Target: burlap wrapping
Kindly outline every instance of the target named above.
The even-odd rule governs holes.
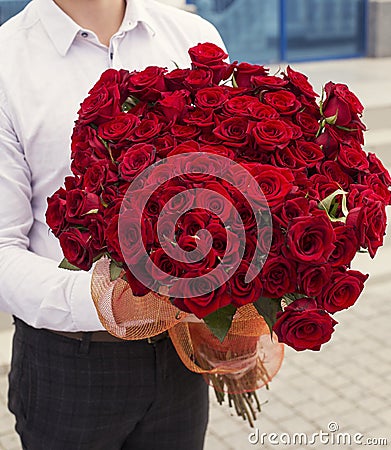
[[[167,297],[152,292],[142,297],[134,296],[129,285],[122,278],[110,281],[110,259],[103,258],[96,263],[93,271],[91,285],[91,292],[100,320],[107,331],[113,335],[126,340],[136,340],[149,338],[167,330],[179,356],[188,369],[194,372],[203,374],[205,379],[218,390],[234,394],[251,392],[267,384],[278,371],[283,359],[283,345],[271,339],[269,330],[265,322],[252,305],[247,305],[237,310],[229,332],[224,341],[220,342],[203,322],[173,306]]]

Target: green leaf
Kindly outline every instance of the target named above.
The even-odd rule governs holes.
[[[83,216],[90,215],[90,214],[94,214],[98,213],[99,209],[92,209],[87,212],[81,215]]]
[[[58,267],[61,268],[69,270],[78,271],[82,270],[81,269],[77,267],[72,264],[64,257],[64,258],[61,262]]]
[[[322,88],[321,97],[319,103],[320,114],[323,116],[323,104],[325,100],[325,89],[323,85]]]
[[[222,342],[225,338],[231,326],[232,322],[236,309],[233,305],[228,305],[223,307],[203,318],[206,325],[215,336]]]
[[[347,192],[341,189],[338,189],[324,199],[320,201],[319,206],[320,208],[326,210],[324,211],[329,211],[334,200],[336,196],[341,195],[345,195],[348,193]]]
[[[359,130],[356,128],[349,128],[342,126],[338,125],[335,127],[344,131],[350,132],[354,132]]]
[[[232,75],[232,84],[234,88],[238,88],[238,85],[236,79],[234,75]]]
[[[324,199],[320,201],[318,207],[326,212],[331,222],[346,222],[346,218],[349,212],[347,208],[347,192],[341,189],[338,189]],[[341,207],[343,215],[343,217],[336,217],[336,213],[338,209],[338,203],[335,202],[335,198],[339,195],[342,195],[342,203]]]
[[[296,293],[289,293],[284,295],[283,298],[283,299],[287,306],[288,306],[292,303],[298,299],[305,297],[308,297],[304,294],[298,293],[294,292]]]
[[[122,267],[118,265],[115,261],[111,260],[110,263],[110,279],[111,281],[115,281],[120,275],[122,271]]]
[[[258,312],[265,320],[269,328],[271,334],[272,334],[272,330],[275,323],[277,319],[276,320],[277,312],[282,311],[281,302],[281,298],[274,298],[260,297],[254,304],[254,305]]]
[[[326,117],[325,116],[325,121],[326,123],[331,125],[335,125],[336,122],[338,117],[338,109],[336,113],[336,114],[332,116]]]

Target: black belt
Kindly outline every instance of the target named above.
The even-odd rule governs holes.
[[[117,337],[111,334],[106,331],[86,332],[66,332],[50,330],[46,330],[58,335],[72,339],[78,340],[82,340],[88,335],[88,339],[92,342],[125,342],[126,340]],[[169,336],[167,331],[159,334],[148,338],[140,340],[148,343],[149,344],[153,344],[165,339]]]

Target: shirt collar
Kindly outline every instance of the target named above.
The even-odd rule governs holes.
[[[74,40],[77,34],[81,31],[81,27],[75,22],[63,11],[57,6],[53,0],[36,0],[40,19],[45,29],[57,50],[62,56],[66,55]],[[148,30],[153,34],[155,33],[153,25],[153,20],[147,10],[144,6],[142,1],[136,0],[127,0],[127,5],[123,21],[118,32],[126,32],[135,28],[140,23],[145,24]]]

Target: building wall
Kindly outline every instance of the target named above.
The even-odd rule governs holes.
[[[370,0],[368,14],[368,56],[375,57],[387,57],[391,56],[391,0]]]

